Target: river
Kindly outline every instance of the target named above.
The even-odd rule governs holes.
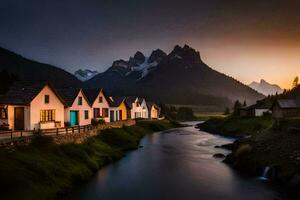
[[[279,194],[268,182],[260,180],[256,178],[243,177],[234,171],[219,159],[212,157],[216,153],[228,154],[228,151],[214,147],[218,145],[226,144],[232,142],[232,139],[226,138],[200,131],[192,126],[190,127],[178,128],[148,135],[143,138],[141,142],[142,148],[128,153],[123,159],[100,170],[94,178],[73,195],[72,199],[105,200],[131,200],[135,199],[140,200],[191,200],[195,199],[208,200],[256,200],[281,199]],[[196,123],[190,123],[191,126]]]

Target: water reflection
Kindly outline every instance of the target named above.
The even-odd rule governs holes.
[[[74,195],[74,198],[81,199],[107,199],[111,200],[118,199],[138,199],[149,200],[156,199],[160,200],[173,199],[200,199],[204,200],[225,199],[253,199],[257,200],[262,199],[273,199],[278,197],[278,194],[268,185],[256,179],[246,179],[238,175],[232,170],[218,159],[211,157],[216,153],[228,154],[228,151],[214,148],[215,145],[220,145],[231,142],[232,140],[199,131],[193,127],[185,127],[165,132],[153,134],[145,137],[140,144],[145,147],[129,153],[122,160],[99,171],[96,177],[80,191]]]

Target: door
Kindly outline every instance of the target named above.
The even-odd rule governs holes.
[[[119,120],[122,120],[122,110],[120,110],[119,113]]]
[[[73,126],[78,125],[78,111],[70,111],[70,126]]]
[[[24,107],[15,107],[14,110],[14,130],[24,130]]]
[[[114,119],[114,111],[110,111],[110,122],[116,121]]]

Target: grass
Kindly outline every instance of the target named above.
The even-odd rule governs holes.
[[[62,197],[73,187],[87,180],[98,170],[105,165],[121,158],[126,151],[137,148],[141,138],[146,134],[171,128],[176,127],[176,123],[164,120],[162,121],[140,121],[134,126],[117,129],[109,129],[101,131],[97,136],[87,139],[83,144],[67,144],[59,145],[54,143],[52,138],[48,137],[36,137],[28,146],[18,146],[12,149],[0,149],[0,190],[2,199],[53,199]]]
[[[270,116],[258,117],[244,118],[236,117],[228,116],[230,117],[218,117],[212,118],[200,125],[200,128],[205,131],[217,134],[219,134],[227,136],[234,136],[251,135],[255,135],[259,133],[263,130],[269,129],[272,127],[273,123],[272,119]]]

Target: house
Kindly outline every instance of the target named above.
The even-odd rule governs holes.
[[[64,116],[64,120],[66,124],[66,126],[74,126],[78,125],[81,126],[91,124],[92,114],[92,108],[85,94],[82,89],[78,88],[65,88],[61,89],[57,89],[58,93],[63,99],[65,103]]]
[[[239,109],[239,115],[242,117],[260,117],[264,115],[266,113],[271,113],[270,106],[265,104],[259,103],[246,107],[243,107]]]
[[[127,120],[129,115],[130,115],[130,109],[126,103],[126,97],[114,97],[110,103],[109,113],[110,121],[111,122],[125,120]]]
[[[84,92],[92,108],[92,118],[95,119],[102,119],[106,122],[110,122],[109,113],[109,103],[110,99],[106,96],[103,89],[101,88],[99,89],[85,89]]]
[[[300,99],[279,99],[275,101],[272,107],[272,116],[274,119],[278,119],[295,118],[300,118]]]
[[[160,112],[160,107],[155,104],[156,103],[151,102],[147,102],[148,112],[148,118],[152,119],[156,119],[159,118]]]
[[[6,94],[0,97],[0,106],[1,118],[0,123],[2,123],[2,126],[6,126],[10,129],[15,130],[25,130],[44,129],[53,128],[64,127],[64,108],[65,104],[63,100],[51,84],[47,82],[40,83],[16,82],[10,89]]]
[[[141,118],[148,118],[149,114],[149,113],[146,101],[144,98],[140,98],[139,96],[138,100],[139,106],[140,104],[141,114]]]

